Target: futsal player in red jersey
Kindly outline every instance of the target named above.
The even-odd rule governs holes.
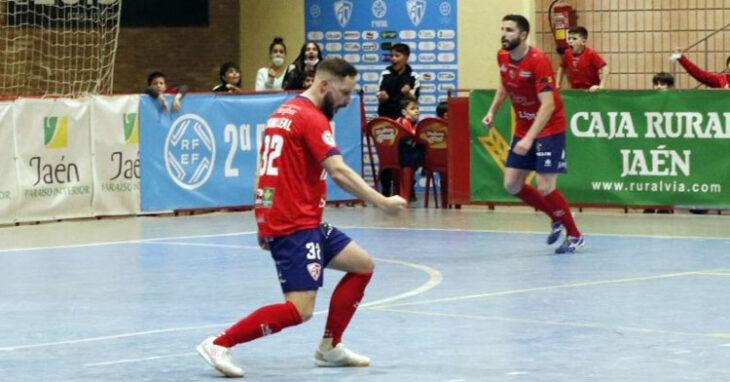
[[[369,366],[369,357],[354,353],[341,342],[342,336],[360,301],[374,269],[374,262],[363,249],[338,229],[321,221],[326,199],[326,174],[330,175],[335,183],[348,192],[388,212],[395,213],[405,208],[407,203],[399,196],[385,197],[373,189],[345,163],[333,136],[330,121],[338,109],[349,104],[355,84],[356,69],[344,60],[331,57],[318,65],[313,85],[299,96],[281,105],[267,121],[260,152],[260,160],[255,187],[255,215],[258,226],[258,245],[270,251],[275,262],[285,302],[262,307],[251,313],[217,337],[208,337],[196,349],[210,365],[228,377],[243,377],[244,370],[232,363],[229,348],[307,321],[312,316],[317,289],[322,286],[324,267],[347,272],[332,293],[324,335],[314,357],[314,363],[319,366]]]
[[[574,26],[569,29],[567,39],[570,49],[566,50],[562,60],[561,65],[558,70],[557,83],[559,89],[567,71],[571,86],[571,89],[586,89],[593,93],[604,88],[609,74],[609,70],[608,66],[601,56],[593,50],[585,45],[588,37],[588,33],[587,29],[581,26]]]
[[[557,242],[564,228],[567,234],[563,243],[556,249],[556,253],[574,252],[584,246],[584,240],[573,219],[568,203],[556,187],[558,174],[567,172],[565,145],[566,119],[561,98],[557,90],[550,61],[543,52],[534,47],[527,45],[526,41],[529,31],[529,22],[522,15],[508,15],[503,18],[501,30],[502,49],[497,53],[501,80],[492,103],[482,122],[485,127],[492,128],[495,115],[509,95],[517,118],[516,127],[507,159],[504,175],[504,187],[511,194],[516,196],[529,205],[546,213],[552,220],[552,229],[547,240],[548,245]],[[533,169],[536,173],[537,189],[524,182]]]

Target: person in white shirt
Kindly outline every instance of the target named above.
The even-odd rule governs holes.
[[[255,91],[282,90],[282,84],[289,68],[285,66],[286,47],[281,37],[275,37],[269,47],[269,53],[272,64],[267,67],[263,67],[258,70],[255,83]]]

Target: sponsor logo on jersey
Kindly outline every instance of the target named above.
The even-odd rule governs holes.
[[[262,207],[269,208],[273,205],[274,195],[274,188],[270,187],[267,187],[260,191],[262,191],[261,196],[261,200],[260,204]]]
[[[311,263],[307,265],[307,269],[310,275],[315,281],[319,280],[321,273],[321,265],[318,263]]]
[[[528,78],[532,77],[532,72],[526,71],[520,71],[519,73],[519,77],[524,78]]]

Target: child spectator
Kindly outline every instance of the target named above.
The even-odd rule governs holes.
[[[652,80],[653,88],[659,90],[664,90],[673,89],[675,85],[675,81],[674,77],[670,74],[666,72],[658,72],[653,76]]]
[[[605,61],[594,51],[585,45],[589,34],[587,29],[581,26],[576,26],[569,29],[567,41],[570,47],[565,53],[558,71],[558,79],[557,86],[560,88],[564,76],[567,72],[572,89],[587,89],[591,92],[594,92],[605,87],[609,73],[609,68]]]
[[[240,68],[236,63],[230,62],[226,62],[221,65],[219,72],[219,78],[221,83],[212,89],[215,92],[227,92],[229,93],[241,91],[241,81]]]
[[[436,110],[437,117],[446,120],[448,120],[448,105],[446,101],[442,101],[437,105]]]
[[[391,52],[391,65],[386,68],[381,74],[377,96],[379,102],[378,115],[387,117],[395,120],[401,116],[401,99],[418,100],[420,89],[420,77],[417,73],[413,72],[411,68],[407,63],[410,53],[410,49],[408,45],[400,43],[392,45]]]
[[[176,89],[168,89],[166,77],[164,73],[157,71],[149,74],[147,80],[148,87],[144,92],[160,102],[163,111],[168,111],[168,106],[167,101],[164,96],[164,94],[175,94],[172,105],[172,112],[178,112],[181,106],[180,103],[181,100],[187,92],[188,88],[185,84]]]
[[[422,166],[425,155],[426,146],[416,140],[416,127],[419,117],[419,106],[417,101],[408,99],[401,99],[401,116],[395,120],[405,129],[407,135],[400,138],[398,143],[399,163],[400,167],[411,167],[416,168]],[[389,169],[381,172],[380,180],[382,189],[386,191],[390,194],[392,187],[392,173]],[[416,201],[417,199],[414,191],[415,179],[411,185],[410,201]]]
[[[725,71],[720,74],[714,74],[703,70],[698,67],[682,54],[680,49],[677,49],[674,54],[671,55],[670,60],[679,62],[689,74],[699,82],[711,88],[723,88],[727,89],[730,88],[730,56],[727,57]]]
[[[308,89],[313,84],[316,71],[307,71],[304,78],[302,86],[303,86],[303,89]]]

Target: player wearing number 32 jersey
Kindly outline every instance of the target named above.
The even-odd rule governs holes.
[[[343,161],[329,123],[338,109],[348,105],[355,85],[356,68],[342,59],[330,58],[319,63],[313,85],[301,95],[281,105],[268,120],[260,150],[260,158],[255,185],[255,215],[258,227],[258,242],[263,249],[269,250],[275,262],[285,302],[264,306],[252,312],[217,337],[211,336],[197,346],[197,351],[211,366],[228,377],[243,377],[244,371],[231,360],[230,347],[247,342],[308,320],[313,314],[317,289],[322,286],[324,267],[347,272],[332,293],[323,338],[312,359],[317,366],[369,366],[369,357],[354,353],[341,342],[342,336],[360,301],[374,269],[373,260],[364,250],[338,229],[321,221],[326,199],[326,174],[330,175],[335,183],[348,192],[388,212],[397,212],[405,208],[407,202],[398,196],[385,197],[373,189]],[[341,128],[361,128],[357,126],[342,126]]]

